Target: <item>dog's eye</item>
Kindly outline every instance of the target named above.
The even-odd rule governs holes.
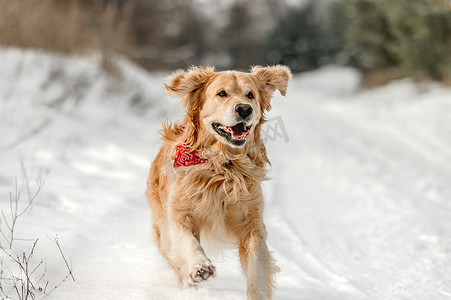
[[[251,92],[250,91],[247,95],[247,98],[252,99],[254,99],[255,98],[253,93]]]
[[[217,94],[217,95],[221,97],[226,97],[227,95],[228,94],[224,91],[222,91]]]

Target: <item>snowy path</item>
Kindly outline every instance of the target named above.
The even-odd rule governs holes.
[[[281,138],[268,142],[272,179],[264,184],[266,204],[265,215],[269,238],[268,242],[282,271],[278,273],[276,299],[343,300],[372,299],[451,299],[451,223],[449,219],[451,211],[451,91],[432,86],[431,90],[420,94],[409,82],[401,82],[369,92],[356,90],[357,75],[352,71],[332,68],[296,77],[291,84],[287,98],[275,97],[270,117],[281,116],[289,137],[288,144]],[[20,176],[20,159],[24,162],[31,179],[44,169],[45,185],[33,208],[21,221],[17,233],[22,237],[41,237],[39,254],[46,258],[51,279],[61,278],[65,271],[57,252],[44,235],[58,235],[67,257],[71,257],[77,282],[65,282],[47,299],[245,299],[245,286],[235,252],[214,260],[218,270],[218,277],[207,282],[197,290],[178,288],[175,276],[161,257],[151,239],[149,209],[143,195],[148,168],[158,148],[155,133],[166,113],[177,120],[176,101],[164,97],[161,76],[149,76],[126,65],[125,74],[130,77],[129,83],[118,87],[114,94],[106,94],[110,83],[90,64],[78,64],[65,76],[91,75],[92,85],[87,84],[83,101],[74,109],[70,106],[56,109],[38,103],[54,98],[66,84],[45,88],[46,76],[38,76],[36,68],[50,74],[53,66],[44,59],[38,67],[31,54],[16,77],[10,74],[23,54],[3,53],[0,57],[2,64],[10,67],[0,70],[0,101],[4,101],[0,110],[0,133],[3,137],[0,149],[0,207],[7,208],[6,194],[13,188],[14,176]],[[132,98],[137,86],[154,107],[151,113],[140,115],[131,112],[121,100]],[[17,138],[44,119],[49,124],[36,134],[11,148]]]
[[[347,96],[327,95],[322,92],[299,88],[283,106],[275,104],[275,113],[283,116],[290,135],[290,144],[276,143],[270,145],[270,153],[281,153],[285,155],[272,155],[275,198],[271,205],[288,224],[293,224],[293,234],[304,241],[304,252],[313,256],[311,261],[299,263],[301,270],[321,261],[323,272],[313,276],[327,286],[353,288],[370,299],[449,299],[451,289],[450,253],[450,221],[451,172],[449,147],[447,159],[436,156],[437,149],[433,146],[441,143],[440,136],[431,137],[437,139],[433,145],[422,143],[418,136],[412,135],[399,124],[394,123],[397,112],[386,111],[387,116],[393,115],[391,120],[377,118],[361,103],[346,103]],[[353,105],[367,110],[367,114],[354,114]],[[328,273],[341,277],[345,285],[327,275],[326,281],[322,277]],[[343,299],[357,299],[362,296],[356,293],[343,296]],[[333,291],[323,299],[342,299]],[[451,96],[435,100],[445,102],[449,111]],[[316,299],[313,293],[310,297],[307,291],[306,299]],[[384,97],[399,97],[403,94],[388,95]],[[338,107],[340,101],[345,102],[342,107]],[[417,124],[419,130],[423,124]]]

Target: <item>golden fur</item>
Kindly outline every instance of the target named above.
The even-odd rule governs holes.
[[[260,135],[260,129],[265,121],[264,114],[271,108],[270,101],[276,89],[284,96],[291,74],[288,68],[283,66],[263,67],[252,67],[251,73],[243,73],[234,71],[214,72],[213,68],[203,68],[193,67],[186,71],[178,71],[171,75],[165,85],[168,95],[181,98],[186,113],[183,121],[173,124],[165,123],[161,132],[162,138],[162,146],[151,167],[147,185],[146,197],[151,207],[153,224],[157,243],[162,254],[176,272],[182,285],[193,285],[215,274],[215,269],[202,248],[205,239],[229,241],[237,245],[243,271],[246,278],[248,299],[271,299],[273,289],[273,274],[278,270],[266,246],[266,233],[263,221],[263,198],[260,184],[266,177],[266,166],[269,162]],[[253,112],[249,119],[252,125],[245,144],[239,147],[231,145],[211,128],[212,122],[233,119],[236,107],[239,103],[244,103],[251,107]],[[183,143],[188,149],[198,151],[201,157],[209,159],[206,163],[192,166],[172,168],[177,147]],[[217,95],[223,89],[228,96],[222,98]],[[253,92],[253,99],[247,98],[249,92]]]

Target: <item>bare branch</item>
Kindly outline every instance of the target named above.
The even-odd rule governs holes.
[[[71,277],[72,277],[72,280],[75,281],[75,279],[72,272],[72,268],[69,265],[63,252],[61,247],[59,243],[58,236],[56,235],[53,241],[54,241],[57,246],[64,261]]]
[[[9,241],[9,239],[5,234],[1,228],[0,228],[0,232],[5,240],[8,241]],[[0,227],[1,227],[1,223],[2,223],[0,219]],[[3,215],[3,210],[2,213]],[[6,221],[5,222],[6,224]],[[8,225],[7,226],[8,228]]]
[[[44,262],[42,259],[39,264],[30,272],[30,276],[32,276],[41,266],[41,264],[42,266]]]
[[[24,163],[23,159],[21,157],[20,161],[21,169],[23,177],[23,179],[26,184],[25,183],[26,188],[27,196],[28,194],[28,199],[31,199],[31,194],[30,187],[28,183],[29,181],[26,169]]]
[[[48,288],[49,281],[47,281],[43,291],[45,295],[47,292],[46,293],[47,290],[47,286]]]
[[[41,300],[46,298],[48,296],[60,286],[71,276],[70,273],[66,275],[63,279],[64,280],[62,280],[50,290],[49,291],[45,293],[44,297],[41,298]],[[47,289],[48,281],[45,288],[46,289]]]
[[[33,203],[36,198],[40,192],[44,184],[43,182],[38,182],[38,187],[34,195],[30,198],[29,197],[29,202],[27,206],[26,206],[22,212],[17,215],[17,218],[23,215],[30,207]]]
[[[14,236],[15,232],[15,228],[18,218],[22,216],[31,206],[38,195],[42,189],[44,182],[42,181],[37,181],[38,186],[36,192],[32,197],[30,192],[29,195],[29,199],[28,203],[24,209],[19,213],[19,209],[20,193],[18,189],[17,177],[15,177],[15,190],[14,194],[9,191],[10,213],[9,219],[7,218],[3,210],[1,210],[1,214],[4,222],[9,231],[8,235],[2,230],[1,226],[2,222],[0,222],[0,232],[3,238],[7,241],[9,245],[9,249],[11,249],[14,240],[17,240]],[[27,190],[30,190],[28,181],[26,182]],[[23,176],[27,178],[27,174]],[[24,168],[23,165],[22,163],[22,168]]]
[[[47,270],[47,266],[46,261],[44,258],[42,261],[41,259],[41,265],[43,262],[44,266],[44,269],[41,276],[37,282],[37,284],[38,286],[46,274]],[[46,289],[46,288],[48,284],[48,280],[46,284],[46,285],[43,291],[44,291],[44,294]],[[40,291],[42,291],[42,288],[39,288]]]
[[[19,298],[17,299],[22,299],[21,295],[17,286],[16,281],[13,280],[13,286]],[[15,278],[12,273],[11,269],[7,266],[7,269],[10,276],[10,278]]]
[[[20,239],[15,237],[15,231],[19,218],[29,210],[40,192],[44,184],[44,180],[37,180],[37,188],[34,194],[30,191],[29,178],[23,160],[21,164],[24,185],[20,188],[26,190],[29,201],[22,206],[20,205],[21,193],[19,190],[17,177],[15,177],[15,189],[9,193],[9,215],[1,209],[0,228],[0,235],[7,243],[9,247],[5,249],[0,241],[0,251],[1,255],[0,270],[0,299],[12,299],[17,297],[19,300],[36,299],[36,293],[42,293],[46,297],[61,285],[70,277],[74,282],[75,280],[71,265],[66,258],[59,242],[57,234],[54,239],[48,238],[56,244],[63,260],[68,271],[67,275],[50,290],[48,288],[50,283],[45,277],[47,270],[47,265],[45,259],[35,262],[34,257],[35,252],[39,239],[30,240],[28,239]],[[27,241],[34,241],[30,250],[19,254],[13,248],[13,243],[18,240]],[[8,291],[4,291],[5,287],[4,283],[6,284],[10,293],[16,293],[12,295],[8,295]],[[45,286],[43,287],[38,285],[45,279]],[[5,269],[8,273],[3,278]],[[5,227],[1,226],[5,223]],[[5,260],[4,258],[10,258]]]

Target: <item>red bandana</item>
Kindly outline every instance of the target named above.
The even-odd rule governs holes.
[[[207,159],[203,158],[200,157],[198,152],[197,151],[193,151],[189,152],[182,143],[177,148],[177,150],[173,167],[175,168],[178,167],[191,166],[204,163],[208,161]]]

